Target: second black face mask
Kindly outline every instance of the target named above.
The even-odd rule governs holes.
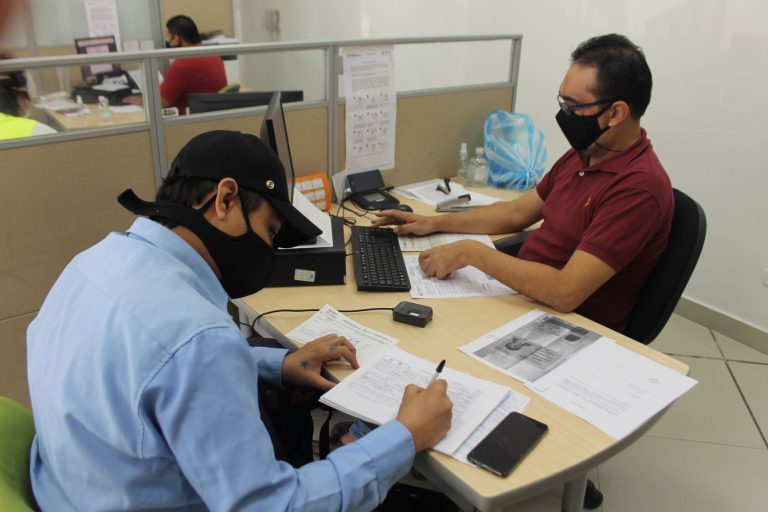
[[[598,121],[598,117],[606,111],[611,106],[609,105],[596,114],[589,116],[580,116],[573,113],[569,114],[562,110],[559,110],[556,116],[556,120],[566,138],[571,146],[577,151],[583,151],[595,142],[610,127],[600,128]]]
[[[275,250],[252,230],[248,217],[244,212],[247,229],[246,233],[238,236],[228,235],[210,224],[204,216],[204,212],[213,204],[216,195],[198,210],[171,203],[164,202],[150,203],[141,200],[131,190],[127,190],[118,197],[118,202],[137,215],[143,215],[152,218],[163,217],[187,228],[200,238],[219,269],[221,275],[220,282],[230,298],[241,298],[261,290],[267,283],[273,270],[276,256]]]

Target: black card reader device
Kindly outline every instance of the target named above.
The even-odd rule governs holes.
[[[406,301],[402,301],[393,309],[393,320],[399,322],[420,327],[425,327],[428,322],[432,320],[433,316],[433,311],[430,307]]]
[[[384,191],[384,183],[380,170],[377,169],[349,175],[346,180],[350,190],[350,197],[357,205],[366,210],[380,210],[394,208],[400,203],[397,199]]]

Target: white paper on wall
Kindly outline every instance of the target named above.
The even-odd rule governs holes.
[[[107,36],[111,35],[115,37],[116,46],[118,49],[122,48],[120,34],[116,2],[115,0],[84,0],[89,33],[90,37],[101,36]]]
[[[375,169],[385,169],[394,167],[395,150],[396,90],[395,92],[393,46],[380,47],[348,47],[342,49],[344,76],[344,88],[346,95],[346,170]]]

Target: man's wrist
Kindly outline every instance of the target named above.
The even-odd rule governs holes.
[[[431,217],[432,223],[431,230],[433,233],[442,232],[444,231],[444,226],[443,226],[445,218],[448,214],[442,214]]]

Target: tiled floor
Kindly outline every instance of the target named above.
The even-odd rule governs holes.
[[[768,508],[768,356],[677,315],[673,316],[652,347],[680,359],[691,367],[691,376],[700,383],[679,400],[643,438],[589,474],[605,495],[601,512],[765,512]],[[556,512],[560,510],[560,489],[554,489],[549,493],[514,506],[513,511]]]
[[[596,482],[605,495],[602,512],[763,512],[768,510],[768,394],[768,356],[677,315],[673,315],[663,332],[653,343],[652,347],[680,359],[691,367],[691,376],[700,383],[679,400],[645,436],[626,450],[596,469]],[[559,510],[559,496],[554,493],[524,503],[512,510],[544,512]]]

